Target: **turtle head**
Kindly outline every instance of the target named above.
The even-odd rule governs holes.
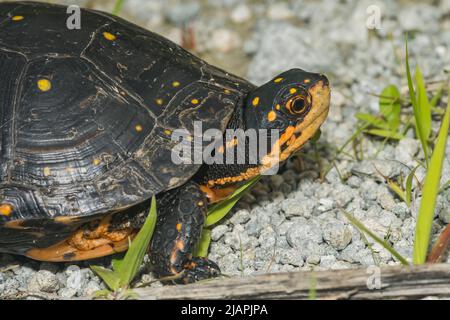
[[[302,145],[312,137],[326,118],[328,114],[330,99],[330,89],[328,80],[323,74],[312,73],[299,69],[292,69],[283,73],[249,93],[245,110],[245,119],[246,129],[276,129],[279,133],[279,139],[272,144],[271,151],[278,150],[281,162],[298,150]]]

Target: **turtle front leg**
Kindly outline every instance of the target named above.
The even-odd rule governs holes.
[[[162,194],[157,198],[158,218],[151,244],[150,251],[150,259],[153,266],[153,270],[158,277],[163,278],[170,277],[172,282],[185,284],[214,277],[220,274],[220,269],[215,263],[205,258],[193,257],[193,251],[199,240],[207,212],[206,198],[200,190],[198,185],[192,182],[188,182],[180,187]]]

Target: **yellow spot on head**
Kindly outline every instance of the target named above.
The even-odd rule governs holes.
[[[259,103],[260,99],[259,97],[255,97],[252,101],[252,105],[256,107]]]
[[[269,112],[267,116],[268,121],[270,121],[270,122],[275,120],[277,116],[275,110],[274,112],[273,110]]]
[[[306,83],[310,83],[311,80],[310,79],[306,79],[302,82]]]
[[[181,223],[177,223],[176,228],[177,231],[180,232],[182,227],[182,224]]]
[[[144,129],[143,128],[141,125],[137,125],[136,124],[135,129],[137,132],[140,132]]]
[[[172,131],[168,129],[165,129],[164,132],[166,135],[171,135]]]
[[[192,98],[191,103],[195,105],[199,103],[199,100],[197,99],[193,99]]]
[[[5,203],[4,204],[0,204],[0,214],[1,216],[5,216],[7,217],[11,215],[13,211],[13,209],[12,205]]]
[[[281,77],[277,78],[273,81],[276,83],[279,83],[284,79]]]
[[[103,32],[103,34],[104,38],[110,41],[114,41],[116,38],[116,36],[108,32]]]
[[[49,176],[51,173],[51,171],[49,167],[45,167],[43,170],[44,177],[45,176]]]
[[[297,91],[297,89],[295,88],[291,88],[290,91],[291,94],[295,94]]]
[[[173,87],[177,87],[180,86],[180,82],[176,81],[175,80],[172,84]]]
[[[19,21],[24,19],[24,17],[20,15],[15,15],[17,16],[13,16],[12,19],[14,21]]]
[[[93,161],[93,164],[96,166],[100,164],[101,162],[101,160],[97,158],[96,157]]]
[[[281,108],[280,104],[277,104],[275,108],[277,109],[275,110],[280,110]]]
[[[163,100],[161,99],[157,99],[155,100],[156,104],[161,105],[163,104]]]
[[[51,88],[51,82],[47,79],[39,79],[37,83],[37,85],[40,91],[45,92],[50,90]]]

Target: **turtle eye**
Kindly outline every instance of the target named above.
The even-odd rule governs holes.
[[[286,108],[289,112],[289,113],[293,115],[300,116],[306,113],[309,109],[310,103],[309,104],[309,99],[303,95],[298,95],[288,100],[286,104]]]

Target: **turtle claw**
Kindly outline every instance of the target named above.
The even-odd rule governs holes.
[[[180,274],[180,278],[174,280],[175,283],[182,284],[194,283],[195,282],[212,278],[219,276],[221,273],[219,266],[214,262],[206,258],[200,257],[193,257],[184,267],[184,271]]]

